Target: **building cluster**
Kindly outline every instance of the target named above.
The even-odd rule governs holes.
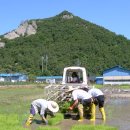
[[[28,76],[24,74],[20,73],[0,73],[0,82],[26,82],[28,80]]]
[[[29,79],[27,75],[26,74],[18,73],[1,73],[0,76],[0,82],[14,82],[12,83],[17,82],[25,82],[29,81]],[[62,80],[62,76],[37,76],[39,77],[35,77],[35,82],[40,83],[60,83]]]
[[[113,85],[118,84],[116,85],[126,84],[130,84],[130,70],[128,70],[120,66],[115,66],[111,68],[109,68],[103,71],[103,75],[95,78],[95,83],[97,84],[101,84],[105,85],[108,84]],[[0,73],[0,82],[25,82],[29,81],[29,79],[27,75],[26,74],[18,73]],[[39,76],[35,78],[35,82],[40,83],[61,83],[63,76]]]

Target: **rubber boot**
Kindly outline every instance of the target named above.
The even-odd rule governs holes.
[[[104,107],[100,108],[99,109],[102,115],[102,119],[105,121],[106,120],[106,116],[105,112]]]
[[[90,121],[95,121],[96,108],[94,103],[92,103],[91,106],[91,117]]]
[[[33,117],[33,116],[34,115],[30,114],[26,122],[26,126],[28,126],[32,123]]]
[[[84,117],[83,119],[83,105],[81,104],[78,105],[79,117],[79,121],[78,119],[79,122],[83,121]]]

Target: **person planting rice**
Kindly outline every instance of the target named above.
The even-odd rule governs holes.
[[[78,105],[78,107],[79,117],[80,117],[78,121],[83,121],[84,117],[84,112],[83,107],[91,107],[93,110],[93,100],[91,94],[90,94],[87,92],[85,90],[72,88],[72,86],[70,86],[69,86],[67,91],[66,89],[66,93],[72,93],[72,98],[74,102],[73,103],[73,104],[67,109],[72,110]],[[93,118],[95,113],[93,113],[95,111],[92,111],[92,115],[91,119],[89,120],[93,120],[95,118]],[[79,102],[80,100],[81,102],[82,103]]]
[[[59,106],[56,102],[52,101],[48,101],[44,99],[37,99],[35,100],[31,103],[30,114],[26,122],[26,126],[28,126],[32,123],[34,115],[36,115],[38,113],[41,117],[43,122],[47,125],[48,125],[47,115],[49,115],[53,117],[54,115],[54,113],[58,112],[59,108]]]
[[[105,121],[106,120],[106,116],[104,108],[104,105],[105,97],[102,91],[101,90],[96,88],[93,88],[87,91],[89,92],[87,93],[91,94],[94,100],[94,104],[97,105],[98,105],[99,109],[99,111],[100,111],[102,115],[102,119]],[[95,108],[94,111],[96,110]],[[95,118],[95,117],[94,116],[94,118]]]

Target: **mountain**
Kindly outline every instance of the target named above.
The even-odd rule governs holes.
[[[36,34],[37,27],[36,22],[37,21],[25,21],[23,22],[22,22],[18,28],[12,31],[5,34],[4,37],[5,38],[9,39],[13,39],[17,38],[21,36],[30,36],[28,35]]]
[[[20,72],[28,74],[29,76],[44,75],[61,75],[64,67],[69,66],[77,65],[84,66],[87,70],[90,75],[101,75],[104,69],[118,65],[122,66],[130,70],[130,40],[121,35],[117,35],[113,32],[100,26],[80,18],[67,11],[63,11],[63,12],[53,17],[44,19],[35,19],[26,21],[21,24],[17,29],[5,34],[5,35],[0,36],[0,73],[7,72]],[[13,38],[6,37],[10,34]],[[13,36],[14,33],[18,35]]]

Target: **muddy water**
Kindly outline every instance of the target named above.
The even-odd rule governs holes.
[[[110,98],[112,99],[107,100],[105,106],[106,113],[107,117],[106,123],[105,124],[117,127],[120,130],[130,130],[130,98],[126,99],[122,99],[120,98],[116,99]]]
[[[66,119],[62,122],[60,126],[61,126],[61,130],[70,130],[72,125],[79,124],[90,124],[94,125],[103,124],[110,126],[116,127],[119,130],[130,130],[130,98],[126,99],[125,97],[125,99],[117,98],[119,99],[115,98],[117,99],[111,98],[110,100],[110,98],[106,100],[105,104],[106,118],[107,118],[106,122],[103,122],[101,117],[101,113],[99,111],[98,107],[96,107],[96,118],[95,122],[92,122],[88,120],[87,119],[82,122],[78,122],[77,120]]]
[[[61,130],[70,130],[73,125],[78,124],[91,124],[95,125],[100,124],[104,124],[109,126],[113,126],[118,128],[118,130],[130,130],[130,98],[126,99],[117,98],[115,99],[113,98],[109,99],[111,98],[107,99],[105,104],[106,118],[107,118],[106,122],[103,122],[101,118],[101,114],[98,109],[98,106],[96,109],[96,121],[94,122],[92,122],[88,120],[87,119],[82,122],[78,122],[77,120],[67,119],[64,120],[57,126],[61,128]],[[31,125],[31,130],[36,130],[36,129],[39,125],[43,126],[43,124],[35,123],[33,123],[32,127]]]

